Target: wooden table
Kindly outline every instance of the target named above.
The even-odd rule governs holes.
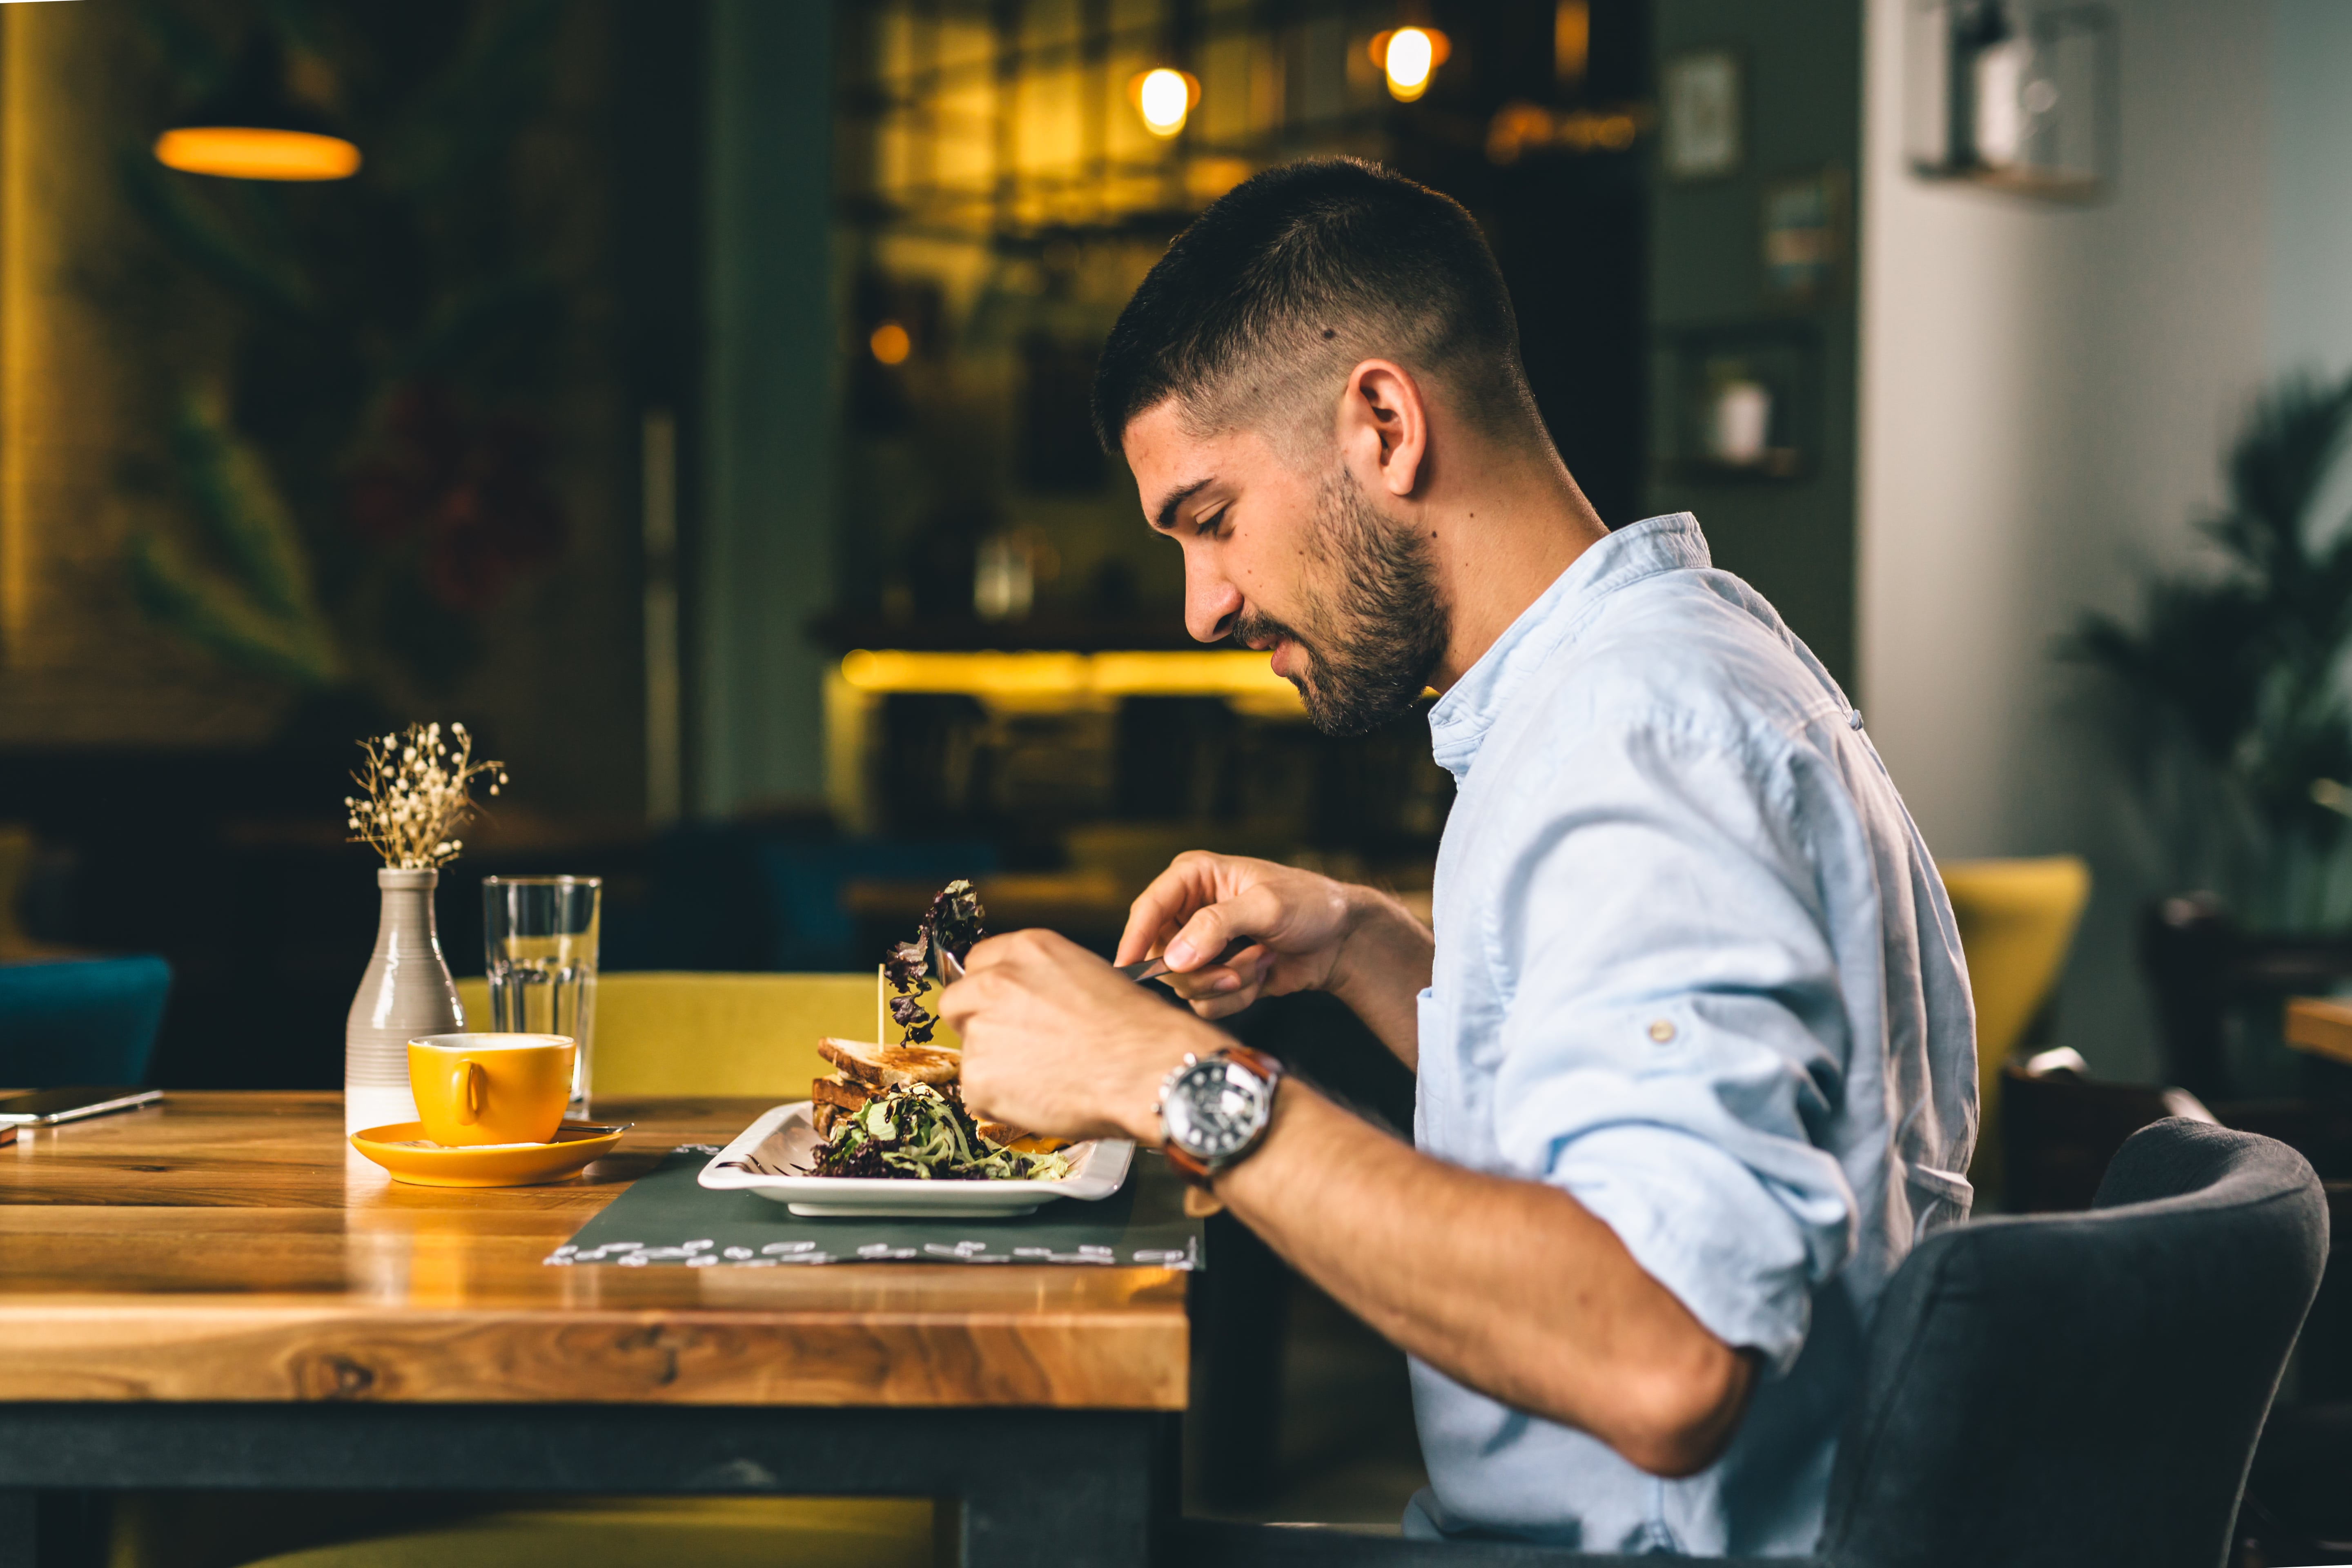
[[[2352,1064],[2352,1002],[2333,998],[2300,997],[2290,1000],[2286,1005],[2284,1037],[2288,1045],[2305,1053]]]
[[[35,1563],[33,1520],[41,1491],[139,1488],[402,1489],[612,1493],[814,1493],[931,1496],[958,1504],[964,1563],[1136,1563],[1172,1501],[1175,1428],[1188,1378],[1183,1277],[1167,1270],[889,1264],[803,1269],[548,1268],[540,1261],[676,1143],[724,1142],[765,1107],[756,1100],[599,1102],[598,1116],[637,1121],[620,1152],[572,1182],[533,1188],[459,1192],[395,1184],[344,1145],[340,1096],[313,1093],[181,1093],[154,1109],[26,1132],[0,1154],[0,1568]]]

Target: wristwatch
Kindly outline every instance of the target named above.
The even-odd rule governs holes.
[[[1261,1142],[1272,1121],[1276,1087],[1285,1074],[1281,1062],[1265,1053],[1237,1044],[1223,1047],[1203,1058],[1190,1054],[1163,1080],[1158,1100],[1167,1160],[1184,1177],[1204,1186],[1213,1175],[1245,1158]]]

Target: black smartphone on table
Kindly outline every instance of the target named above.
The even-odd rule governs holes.
[[[47,1126],[156,1103],[164,1096],[162,1089],[121,1086],[71,1086],[0,1095],[0,1125]]]

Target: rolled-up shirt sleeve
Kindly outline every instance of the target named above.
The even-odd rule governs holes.
[[[1516,1172],[1563,1188],[1614,1231],[1638,1262],[1726,1343],[1759,1351],[1774,1371],[1786,1371],[1804,1345],[1812,1289],[1837,1271],[1852,1248],[1856,1204],[1839,1163],[1815,1139],[1838,1109],[1847,1044],[1832,946],[1801,841],[1809,819],[1797,778],[1770,736],[1627,725],[1587,730],[1574,749],[1516,784],[1510,814],[1522,842],[1483,933],[1498,973],[1517,977],[1498,1034],[1494,1112],[1497,1151]]]

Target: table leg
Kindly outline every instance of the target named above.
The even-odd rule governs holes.
[[[1155,1537],[1178,1512],[1181,1430],[1171,1417],[1143,1416],[1085,1447],[1030,1457],[1030,1463],[991,1467],[987,1478],[940,1507],[961,1510],[940,1535],[957,1545],[960,1568],[1142,1568],[1153,1559]]]
[[[0,1568],[36,1568],[38,1561],[37,1521],[37,1494],[26,1489],[0,1489]]]
[[[1209,1219],[1204,1238],[1215,1267],[1188,1279],[1196,1363],[1192,1422],[1197,1496],[1213,1508],[1248,1508],[1264,1500],[1277,1477],[1284,1351],[1293,1274],[1265,1243],[1228,1214]]]
[[[80,1490],[0,1489],[0,1568],[103,1568],[107,1559],[110,1502],[104,1495]]]
[[[1078,1478],[1065,1474],[1041,1477],[1034,1486],[1000,1486],[960,1500],[960,1527],[943,1532],[957,1537],[959,1568],[1136,1568],[1150,1562],[1153,1522],[1150,1509],[1118,1485],[1103,1485],[1100,1478]],[[941,1500],[942,1509],[959,1509],[957,1500]]]

